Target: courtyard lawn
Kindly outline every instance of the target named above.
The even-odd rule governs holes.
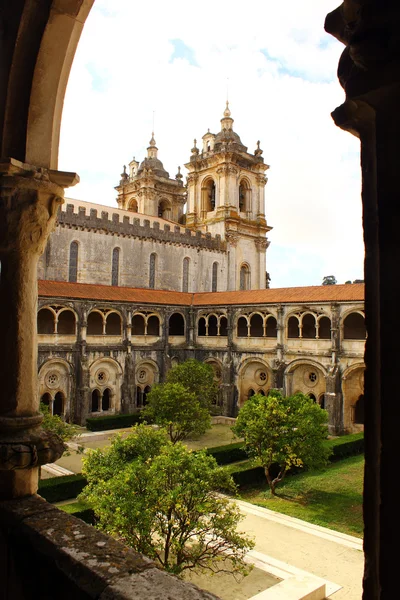
[[[266,483],[262,486],[242,488],[239,493],[239,498],[262,507],[361,538],[363,533],[362,508],[362,499],[364,456],[358,455],[329,465],[323,470],[303,473],[287,477],[277,488],[277,494],[275,498],[271,496]]]

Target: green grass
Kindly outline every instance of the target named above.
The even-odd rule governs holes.
[[[242,488],[239,495],[240,499],[297,518],[351,535],[362,537],[363,530],[362,511],[362,497],[364,457],[360,455],[351,457],[329,465],[326,469],[289,476],[277,489],[277,494],[275,498],[271,496],[266,484],[262,486]]]

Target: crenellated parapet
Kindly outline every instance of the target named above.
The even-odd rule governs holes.
[[[75,229],[88,230],[114,235],[133,238],[150,239],[176,245],[182,245],[222,252],[226,252],[226,242],[222,240],[219,234],[213,236],[209,233],[204,234],[199,231],[195,232],[177,225],[166,223],[162,220],[157,220],[150,218],[139,218],[138,216],[122,215],[118,212],[101,211],[100,215],[97,209],[67,204],[66,209],[60,212],[58,219],[59,226]]]

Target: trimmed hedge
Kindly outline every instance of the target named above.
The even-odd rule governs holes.
[[[219,466],[220,465],[224,465],[245,460],[248,458],[246,451],[245,451],[243,442],[235,443],[223,446],[207,448],[207,453],[215,458]]]
[[[324,443],[333,451],[328,461],[332,462],[354,455],[359,454],[364,452],[364,434],[362,433],[351,434],[328,440]],[[225,465],[240,461],[247,460],[248,456],[245,450],[243,441],[223,446],[208,448],[207,453],[213,456],[219,465]]]
[[[90,418],[86,419],[86,427],[91,431],[100,431],[116,429],[129,427],[141,423],[143,419],[140,413],[133,413],[131,414],[122,414],[105,416]]]
[[[84,504],[80,502],[73,503],[60,506],[59,508],[68,514],[78,518],[90,525],[94,525],[96,522],[96,518],[93,509],[89,508]]]
[[[40,480],[38,492],[44,499],[51,503],[52,503],[75,498],[79,495],[87,483],[86,478],[80,474],[71,475],[56,477]]]
[[[352,434],[329,440],[325,443],[332,449],[332,454],[329,459],[332,462],[355,455],[364,453],[364,432],[359,432],[361,433]]]

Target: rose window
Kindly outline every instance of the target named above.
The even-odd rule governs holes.
[[[317,374],[313,372],[309,373],[309,380],[312,382],[316,382],[317,378]]]
[[[53,371],[49,373],[48,374],[46,378],[46,383],[48,387],[52,388],[56,388],[59,384],[60,379],[58,373]]]
[[[147,375],[147,371],[143,369],[141,369],[138,373],[138,380],[142,382],[146,380]]]

